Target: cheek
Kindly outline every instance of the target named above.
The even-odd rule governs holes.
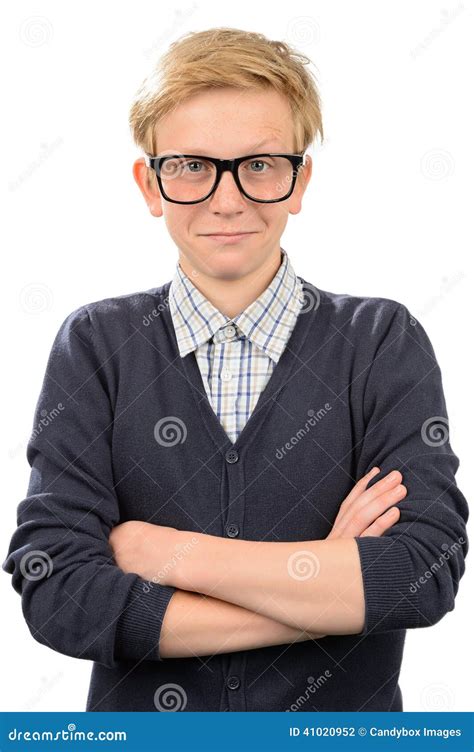
[[[171,236],[181,237],[193,231],[193,227],[199,227],[198,218],[199,211],[194,207],[188,207],[176,204],[165,202],[163,214],[166,226]]]
[[[262,214],[262,219],[271,230],[279,231],[278,230],[285,226],[288,215],[288,208],[282,205],[277,205],[265,207],[265,210]]]
[[[275,205],[260,205],[256,204],[249,207],[247,211],[247,215],[249,219],[249,223],[259,228],[264,232],[276,232],[285,224],[287,215],[287,210]]]

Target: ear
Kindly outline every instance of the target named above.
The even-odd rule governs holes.
[[[147,166],[144,158],[139,158],[133,164],[132,172],[135,180],[148,206],[150,213],[157,218],[163,215],[162,199],[158,185],[155,171]]]
[[[290,196],[288,209],[289,213],[294,215],[300,213],[302,206],[302,199],[312,174],[312,158],[306,153],[304,165],[299,168],[298,174],[293,194]]]

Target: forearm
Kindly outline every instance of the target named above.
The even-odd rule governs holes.
[[[160,658],[191,657],[253,649],[272,645],[285,644],[324,637],[324,635],[304,632],[231,603],[197,593],[181,590],[177,590],[169,602],[162,625],[160,640]]]
[[[365,604],[359,555],[356,542],[354,538],[317,541],[289,542],[282,543],[224,539],[217,536],[192,533],[197,542],[193,547],[186,546],[190,533],[177,531],[177,539],[182,547],[188,549],[170,573],[168,583],[183,589],[211,596],[255,612],[299,630],[312,631],[321,634],[357,634],[364,628]]]

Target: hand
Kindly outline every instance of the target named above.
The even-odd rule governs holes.
[[[401,483],[402,475],[399,471],[394,471],[394,477],[389,479],[388,475],[373,485],[370,489],[365,490],[370,479],[381,471],[376,467],[358,481],[341,506],[333,527],[326,539],[372,536],[378,537],[399,520],[400,512],[396,506],[391,506],[401,501],[406,495],[408,489]]]
[[[113,551],[116,564],[126,573],[135,573],[147,580],[164,585],[171,585],[171,573],[173,569],[173,558],[174,548],[177,543],[177,532],[175,528],[157,525],[137,520],[132,520],[120,524],[112,529],[109,538],[109,543]]]

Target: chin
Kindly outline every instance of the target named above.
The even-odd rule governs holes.
[[[255,266],[255,256],[244,249],[230,246],[224,248],[220,248],[207,255],[202,256],[205,263],[204,271],[209,276],[225,280],[230,280],[239,278],[249,273]]]

